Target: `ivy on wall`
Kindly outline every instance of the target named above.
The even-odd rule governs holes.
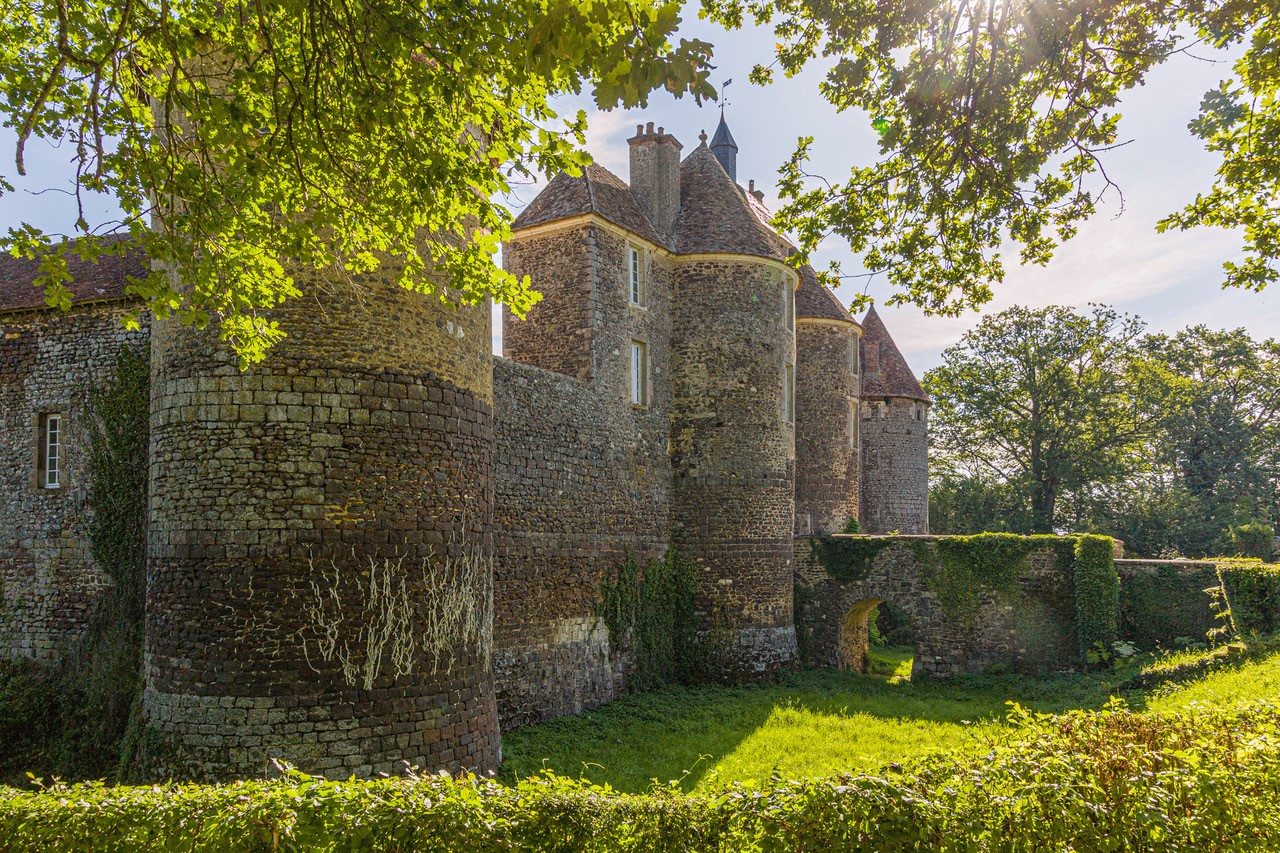
[[[87,451],[90,550],[95,566],[109,578],[85,632],[55,669],[33,665],[8,665],[0,675],[0,742],[16,746],[0,758],[0,776],[17,782],[29,771],[81,778],[115,777],[129,762],[140,697],[145,595],[145,551],[149,426],[149,359],[145,349],[125,348],[118,352],[113,373],[103,385],[88,392],[83,421]]]
[[[613,649],[629,648],[632,665],[629,684],[633,690],[645,690],[669,683],[686,683],[698,675],[704,655],[697,638],[695,612],[695,576],[693,567],[682,559],[675,548],[670,547],[662,559],[651,559],[644,570],[630,557],[601,582],[595,615],[606,625]]]
[[[1113,558],[1113,541],[1110,537],[1083,535],[1076,539],[1074,564],[1077,630],[1081,654],[1086,656],[1095,649],[1109,650],[1118,637],[1119,580]]]

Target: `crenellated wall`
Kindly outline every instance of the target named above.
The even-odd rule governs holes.
[[[918,400],[891,397],[882,399],[863,399],[861,405],[861,524],[864,532],[872,534],[928,534],[928,404]]]

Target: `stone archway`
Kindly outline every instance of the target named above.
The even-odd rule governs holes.
[[[868,621],[870,615],[885,599],[867,598],[856,602],[845,612],[840,621],[837,650],[839,667],[862,673],[867,672],[870,643]]]

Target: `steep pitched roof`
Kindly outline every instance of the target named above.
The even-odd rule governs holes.
[[[139,252],[132,252],[121,257],[104,256],[95,263],[83,260],[74,253],[67,253],[68,269],[73,279],[67,286],[72,295],[73,303],[112,300],[128,298],[125,289],[129,277],[144,278],[151,272],[144,256]],[[46,306],[43,290],[32,284],[38,272],[38,262],[16,258],[7,254],[0,254],[0,312],[41,308]]]
[[[726,253],[756,256],[785,261],[793,250],[787,242],[763,222],[746,199],[746,193],[734,184],[704,141],[680,164],[681,212],[677,218],[674,230],[676,249],[680,254]]]
[[[861,344],[862,378],[862,397],[899,397],[931,402],[911,370],[878,314],[873,305],[862,322],[863,332]]]
[[[844,308],[834,294],[819,282],[812,267],[806,264],[799,270],[801,282],[795,297],[795,310],[797,319],[806,318],[841,320],[858,325]]]
[[[721,145],[730,146],[737,150],[738,147],[730,131],[722,111],[720,118],[719,124],[713,137],[710,143],[710,148],[713,149]]]
[[[589,213],[593,213],[653,243],[670,248],[669,242],[663,238],[637,204],[627,184],[620,178],[598,164],[592,163],[585,168],[582,175],[575,177],[562,173],[554,177],[530,204],[522,211],[512,225],[515,231],[533,226]]]

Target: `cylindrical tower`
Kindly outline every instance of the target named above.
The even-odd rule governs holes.
[[[796,295],[796,478],[795,485],[796,533],[842,533],[859,514],[859,340],[861,329],[830,292],[818,282],[810,266],[801,269],[801,285]]]
[[[770,671],[793,660],[797,649],[793,620],[794,395],[795,347],[790,314],[795,272],[759,260],[722,257],[681,259],[673,295],[672,390],[673,543],[697,568],[699,613],[724,675],[732,679]]]
[[[496,769],[500,749],[489,655],[492,629],[492,569],[487,541],[492,489],[492,370],[488,305],[457,308],[398,287],[390,269],[345,290],[318,285],[274,313],[288,336],[262,363],[242,373],[214,333],[160,320],[153,326],[149,566],[141,776],[216,779],[262,774],[276,758],[329,777],[399,772],[405,762],[427,769]]]
[[[864,533],[928,534],[928,410],[932,402],[920,386],[873,306],[863,320],[862,355],[861,423],[862,465],[861,522]]]

